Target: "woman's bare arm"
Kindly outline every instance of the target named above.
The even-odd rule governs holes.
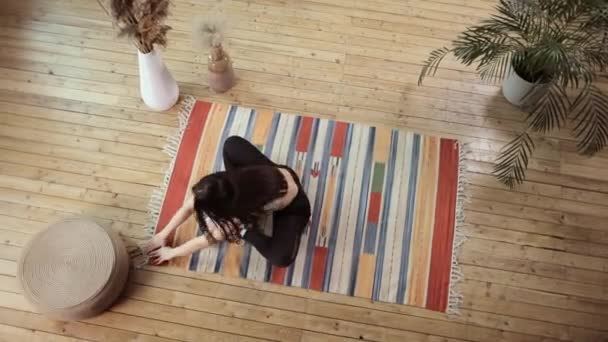
[[[212,245],[215,241],[209,239],[206,234],[192,239],[179,246],[175,247],[173,250],[174,257],[183,256],[187,256],[197,251],[208,247]]]
[[[192,239],[179,246],[175,247],[174,249],[176,256],[182,256],[189,255],[198,250],[206,248],[218,241],[221,241],[225,239],[225,237],[222,229],[217,226],[212,220],[205,216],[205,222],[207,226],[209,233],[200,236]]]
[[[166,245],[169,235],[178,228],[181,224],[187,220],[189,216],[193,214],[194,208],[194,200],[191,195],[184,203],[181,208],[177,211],[166,226],[158,233],[151,238],[143,247],[145,253],[147,254],[153,251]]]
[[[193,214],[194,208],[194,200],[192,196],[189,196],[182,206],[175,214],[169,222],[159,234],[163,235],[165,237],[169,236],[172,232],[178,228],[181,224],[187,220],[189,216]]]

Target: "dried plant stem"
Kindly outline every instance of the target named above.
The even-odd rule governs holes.
[[[109,0],[111,6],[111,10],[107,10],[103,0],[97,0],[98,3],[106,13],[112,17],[115,25],[119,28],[119,36],[127,36],[134,44],[141,53],[148,53],[154,50],[154,45],[166,46],[166,34],[172,28],[162,23],[168,15],[169,0]]]

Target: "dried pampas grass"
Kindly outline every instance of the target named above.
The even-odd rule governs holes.
[[[163,22],[169,14],[168,9],[170,4],[170,0],[109,0],[111,9],[110,14],[119,30],[119,37],[128,37],[133,41],[139,51],[143,53],[153,52],[154,44],[165,47],[167,43],[166,34],[172,27],[163,24]],[[97,0],[104,9],[107,8],[102,4],[101,0]]]
[[[194,21],[193,30],[193,44],[195,48],[203,50],[215,47],[220,47],[224,43],[226,28],[226,18],[219,12],[215,11],[207,16],[198,18]]]
[[[224,48],[225,35],[227,23],[226,19],[223,15],[220,10],[217,9],[210,12],[207,16],[198,18],[194,21],[193,30],[193,44],[195,48],[202,50],[209,50],[209,70],[216,72],[223,72],[230,68],[230,59]]]

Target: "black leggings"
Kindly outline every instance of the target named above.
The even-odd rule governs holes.
[[[309,200],[303,190],[296,173],[288,167],[275,164],[248,141],[238,136],[231,136],[224,142],[223,153],[224,164],[227,171],[241,167],[255,165],[268,165],[285,169],[289,171],[298,185],[298,193],[291,203],[283,209],[273,212],[273,230],[271,238],[256,229],[251,229],[246,232],[243,238],[250,243],[273,265],[283,267],[289,266],[296,259],[301,237],[309,221],[311,213]]]

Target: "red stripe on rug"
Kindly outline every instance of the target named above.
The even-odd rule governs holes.
[[[368,217],[367,222],[378,223],[379,219],[380,207],[381,204],[382,194],[378,192],[372,192],[370,195],[370,200],[368,212]]]
[[[302,122],[297,141],[296,147],[296,151],[301,152],[307,152],[310,140],[312,130],[313,118],[309,117],[302,117]]]
[[[441,139],[439,166],[439,175],[436,202],[434,231],[432,245],[430,271],[428,283],[426,307],[428,309],[445,312],[448,303],[454,233],[458,179],[459,149],[456,140]]]
[[[326,261],[327,260],[328,248],[325,247],[315,246],[313,257],[313,261],[312,268],[310,284],[309,288],[314,290],[321,291],[322,289],[324,277]]]
[[[285,285],[284,284],[285,278],[287,269],[289,268],[284,267],[277,267],[273,266],[272,271],[271,282],[275,284]]]
[[[331,156],[342,157],[345,144],[346,135],[348,124],[343,122],[337,122],[334,128],[334,132],[331,151]]]
[[[194,162],[196,157],[199,144],[207,119],[211,104],[207,102],[197,101],[194,106],[190,114],[187,126],[181,140],[172,174],[165,195],[162,208],[155,229],[155,233],[159,232],[165,227],[176,212],[182,206],[187,191]],[[168,241],[174,238],[172,233]]]

